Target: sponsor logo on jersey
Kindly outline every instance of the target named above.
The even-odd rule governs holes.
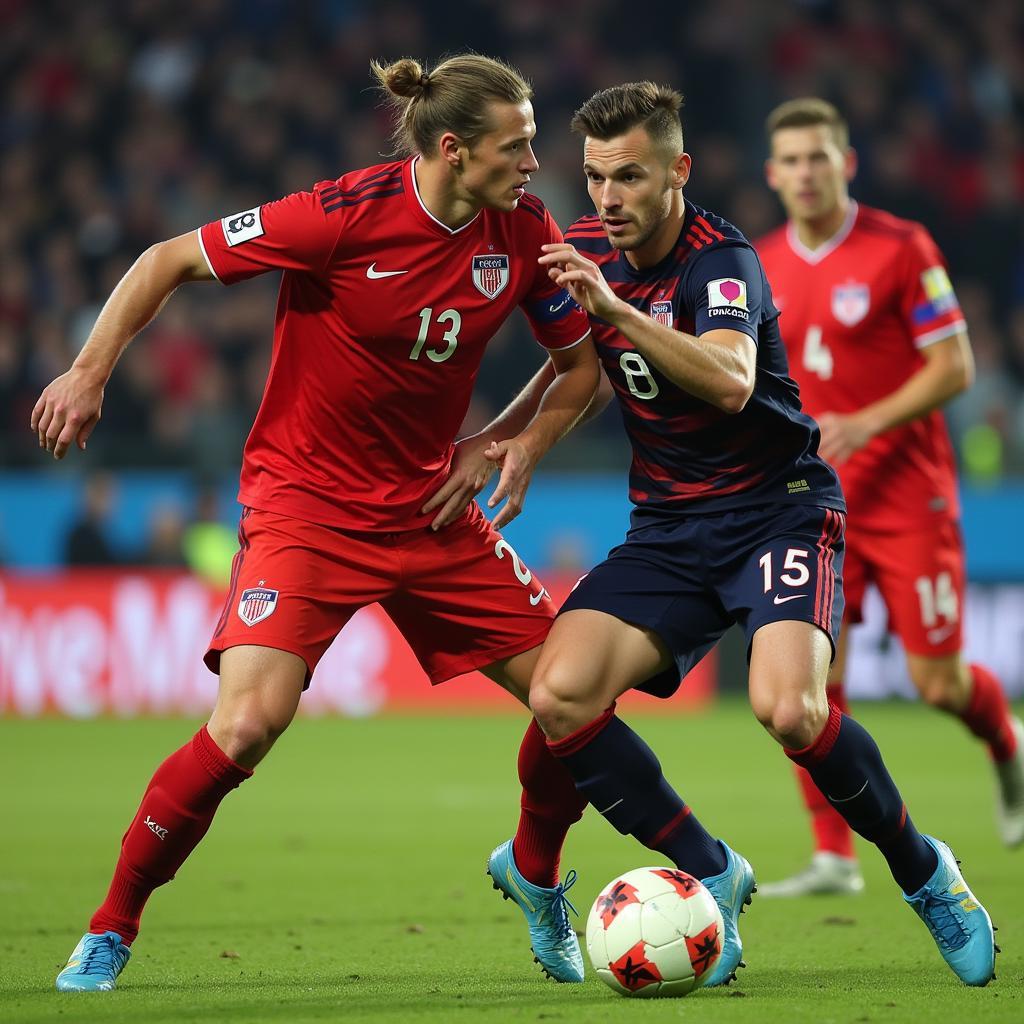
[[[944,266],[934,266],[924,271],[921,275],[922,286],[928,299],[938,313],[946,312],[957,307],[958,303],[950,280]]]
[[[263,235],[264,231],[261,218],[261,207],[256,207],[221,219],[221,223],[226,242],[231,247]]]
[[[553,323],[563,320],[581,308],[566,290],[564,289],[554,295],[534,302],[530,305],[529,310],[531,316],[534,320],[544,323]]]
[[[366,277],[371,280],[382,279],[405,274],[410,271],[405,270],[400,270],[378,271],[376,268],[376,261],[366,269]]]
[[[673,327],[674,320],[673,311],[673,305],[671,300],[653,301],[650,306],[650,317],[658,323],[670,328]]]
[[[800,480],[788,481],[786,485],[788,494],[802,493],[811,491],[809,485],[806,479],[798,479]]]
[[[473,283],[476,288],[489,299],[493,299],[505,289],[509,282],[510,276],[510,261],[508,255],[494,254],[474,255],[471,262]]]
[[[748,311],[746,283],[742,280],[726,278],[712,281],[708,284],[708,308],[729,307],[747,312]]]
[[[870,308],[870,290],[867,284],[852,282],[847,283],[833,287],[831,295],[831,310],[835,319],[845,326],[852,327],[864,319]]]
[[[237,612],[239,616],[248,626],[252,626],[268,617],[276,610],[279,594],[278,590],[261,587],[245,589],[240,596]]]

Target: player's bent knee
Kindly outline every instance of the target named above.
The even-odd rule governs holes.
[[[529,703],[534,716],[549,739],[562,739],[591,721],[602,712],[600,695],[595,688],[575,685],[555,666],[549,668],[540,665],[531,683]]]
[[[916,688],[925,702],[936,709],[947,711],[956,711],[963,705],[963,698],[956,678],[947,674],[941,673],[926,675],[919,679],[915,679]]]
[[[209,727],[211,737],[224,754],[232,760],[247,767],[254,767],[269,751],[276,740],[287,728],[288,722],[278,722],[258,713],[242,712],[235,714],[222,715],[211,720]]]
[[[759,721],[775,739],[788,749],[801,749],[814,743],[824,728],[828,717],[827,702],[807,694],[796,694],[781,697],[774,701],[770,708],[754,709]]]

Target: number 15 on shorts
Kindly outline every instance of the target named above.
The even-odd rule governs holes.
[[[758,562],[763,574],[763,592],[767,594],[781,584],[790,589],[801,588],[810,582],[810,573],[806,562],[811,556],[809,549],[790,547],[786,552],[781,566],[776,573],[772,551],[767,551]],[[775,594],[774,604],[782,604],[808,594],[783,594]]]

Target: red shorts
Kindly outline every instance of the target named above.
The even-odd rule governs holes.
[[[352,615],[364,606],[378,601],[404,636],[433,684],[536,647],[545,639],[556,611],[548,593],[474,503],[459,521],[435,533],[427,528],[394,533],[346,531],[251,508],[244,509],[239,528],[240,549],[235,557],[228,596],[204,660],[211,671],[219,672],[220,651],[239,645],[259,645],[292,652],[307,662],[307,686],[317,663]]]
[[[889,614],[889,631],[899,637],[906,651],[916,655],[937,657],[957,653],[962,647],[962,614],[965,586],[964,552],[958,524],[950,520],[941,520],[909,533],[885,533],[862,529],[855,524],[847,528],[844,579],[848,622],[855,623],[862,620],[861,608],[866,584],[873,583],[878,587]]]

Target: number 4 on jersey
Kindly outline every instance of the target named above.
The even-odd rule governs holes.
[[[822,380],[828,380],[832,378],[834,361],[831,351],[823,342],[823,331],[819,325],[811,324],[808,328],[805,336],[802,355],[804,368],[818,376]]]

